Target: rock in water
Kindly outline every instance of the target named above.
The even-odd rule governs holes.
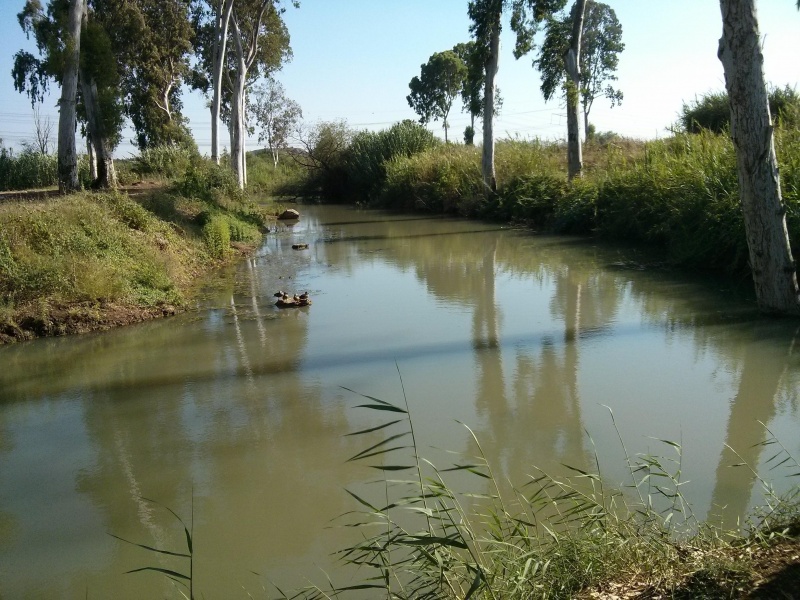
[[[294,209],[285,209],[277,218],[280,220],[295,220],[300,218],[300,215],[298,211]]]

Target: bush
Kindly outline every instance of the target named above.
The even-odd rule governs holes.
[[[269,153],[263,150],[248,153],[247,157],[248,190],[267,196],[277,196],[296,195],[301,189],[304,182],[305,171],[292,157],[293,151],[280,151],[279,165],[275,166]]]
[[[500,190],[493,200],[493,211],[502,220],[523,222],[533,226],[551,226],[557,204],[566,195],[567,185],[563,178],[549,173],[515,176],[511,181]]]
[[[460,146],[440,146],[412,156],[399,156],[385,163],[386,179],[380,201],[385,205],[400,209],[467,215],[475,215],[479,213],[483,200],[483,185],[479,165],[479,152],[474,147]]]
[[[57,158],[53,155],[46,155],[26,150],[17,155],[10,149],[0,146],[0,191],[50,187],[57,184]]]
[[[230,250],[231,234],[228,219],[221,215],[213,215],[203,227],[203,237],[209,254],[214,258],[223,259],[227,256]]]
[[[185,146],[171,145],[161,145],[139,151],[139,155],[134,158],[131,170],[139,176],[158,176],[168,178],[177,178],[183,176],[189,168],[193,161],[199,158],[196,152]]]
[[[188,166],[184,176],[176,181],[175,186],[176,192],[186,197],[199,199],[209,203],[214,203],[218,204],[228,199],[239,201],[243,199],[243,193],[239,188],[234,174],[231,169],[223,165],[218,165],[209,160],[197,159]]]
[[[679,119],[681,125],[685,132],[696,133],[706,130],[717,133],[722,133],[730,127],[730,110],[727,92],[711,92],[698,99],[691,104],[684,104]],[[782,123],[785,127],[792,127],[798,125],[800,114],[800,95],[787,85],[783,88],[773,88],[768,92],[770,111],[774,121]]]
[[[396,124],[389,129],[376,132],[364,131],[356,134],[347,150],[344,158],[351,194],[358,199],[373,202],[379,198],[387,176],[386,164],[395,158],[409,157],[435,147],[440,143],[431,132],[419,124],[407,120]]]

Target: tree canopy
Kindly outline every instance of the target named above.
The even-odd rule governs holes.
[[[299,104],[286,96],[283,85],[275,79],[270,77],[262,84],[254,88],[248,103],[248,112],[255,123],[260,129],[259,142],[267,144],[273,159],[274,166],[278,166],[278,149],[286,147],[290,135],[295,129],[302,116],[302,111]]]
[[[588,118],[595,99],[602,97],[609,98],[612,107],[622,102],[623,94],[609,83],[617,79],[616,73],[620,53],[625,49],[622,40],[622,28],[612,7],[606,4],[587,0],[583,25],[580,59],[580,82],[579,91],[583,107],[584,125],[588,131]],[[562,90],[566,76],[564,57],[569,47],[571,31],[574,18],[572,12],[562,12],[547,19],[544,26],[545,35],[538,54],[533,63],[540,71],[542,80],[541,89],[545,100],[549,100]]]
[[[468,70],[463,60],[453,50],[447,50],[443,52],[434,53],[425,64],[421,65],[421,74],[413,78],[409,84],[411,92],[407,97],[408,103],[420,117],[420,122],[424,124],[433,121],[442,120],[445,133],[445,140],[448,141],[448,118],[453,102],[461,93],[468,75]]]

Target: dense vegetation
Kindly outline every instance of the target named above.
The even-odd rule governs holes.
[[[480,150],[470,146],[434,143],[422,149],[390,136],[390,131],[354,135],[336,128],[322,126],[330,135],[341,135],[340,144],[326,143],[326,157],[322,164],[308,170],[305,184],[327,198],[406,210],[418,210],[515,222],[543,230],[564,233],[593,234],[612,239],[640,242],[662,247],[666,258],[674,264],[696,268],[719,268],[740,272],[747,269],[748,256],[740,207],[735,152],[728,136],[701,129],[700,133],[680,132],[661,140],[646,142],[622,139],[607,133],[594,136],[585,146],[585,177],[568,184],[565,174],[565,147],[560,143],[506,139],[496,143],[498,192],[486,195],[480,171]],[[796,245],[800,239],[800,131],[789,117],[798,107],[797,102],[781,110],[783,125],[776,129],[776,143],[790,237]],[[382,150],[392,138],[392,151]],[[370,186],[365,188],[363,182],[368,175]],[[420,126],[405,124],[410,129]]]

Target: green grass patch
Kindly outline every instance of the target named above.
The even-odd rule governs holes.
[[[87,192],[41,201],[13,201],[0,204],[0,338],[20,337],[16,318],[24,314],[43,325],[31,326],[36,334],[59,333],[60,329],[44,316],[55,306],[63,317],[65,307],[96,305],[114,304],[139,309],[181,306],[198,273],[235,256],[231,244],[251,247],[259,243],[270,207],[251,202],[237,190],[230,192],[231,175],[221,167],[199,162],[172,188],[134,197],[118,192],[94,193]],[[181,191],[196,192],[189,196],[182,195]]]

